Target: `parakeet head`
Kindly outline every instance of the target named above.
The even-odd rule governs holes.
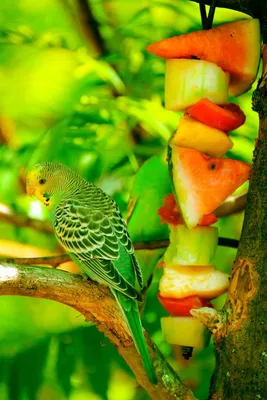
[[[31,168],[27,175],[26,182],[26,190],[29,195],[35,196],[50,210],[55,204],[59,202],[62,198],[69,190],[73,189],[73,183],[78,175],[72,170],[66,166],[58,163],[50,162],[45,162],[37,164],[32,168]]]

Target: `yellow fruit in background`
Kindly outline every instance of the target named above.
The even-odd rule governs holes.
[[[75,52],[61,48],[41,49],[28,45],[16,46],[8,45],[0,51],[1,58],[0,69],[0,104],[1,112],[11,118],[23,120],[33,118],[40,118],[44,120],[49,120],[57,117],[70,110],[79,98],[80,83],[75,78],[75,70],[78,65],[78,61]]]

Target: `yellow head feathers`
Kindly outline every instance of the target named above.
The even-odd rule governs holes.
[[[59,163],[47,162],[37,164],[28,172],[26,180],[26,190],[29,195],[37,197],[49,210],[54,203],[54,199],[55,195],[59,195],[63,191],[62,184],[62,180],[64,176],[64,172],[71,171],[67,167]]]

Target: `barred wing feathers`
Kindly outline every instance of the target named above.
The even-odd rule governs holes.
[[[59,203],[56,209],[54,220],[54,227],[56,235],[63,246],[68,252],[75,256],[80,263],[104,283],[124,293],[132,298],[136,298],[140,297],[132,284],[132,279],[125,278],[116,267],[121,254],[121,249],[127,252],[131,258],[131,263],[133,270],[133,279],[135,275],[141,287],[142,285],[142,277],[139,265],[135,257],[133,246],[128,233],[126,225],[115,202],[105,194],[104,201],[95,202],[95,195],[92,202],[90,198],[89,206],[80,200],[73,199]]]

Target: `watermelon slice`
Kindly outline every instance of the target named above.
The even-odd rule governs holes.
[[[182,216],[188,228],[194,228],[203,216],[212,212],[231,194],[248,179],[251,169],[251,165],[247,163],[226,158],[212,158],[196,150],[187,148],[173,146],[169,146],[169,166],[175,193]]]
[[[179,210],[173,193],[170,194],[165,196],[164,197],[163,201],[164,205],[163,206],[159,208],[158,213],[161,219],[161,224],[166,223],[170,225],[169,228],[172,229],[172,225],[177,226],[178,224],[183,225],[184,223]],[[215,215],[211,213],[212,214],[205,215],[199,223],[198,225],[201,226],[208,226],[217,222],[217,219]]]
[[[165,59],[184,58],[196,58],[212,62],[231,74],[231,80],[229,90],[230,95],[235,96],[240,95],[250,88],[256,77],[259,63],[260,53],[260,27],[258,19],[247,19],[221,25],[209,30],[197,31],[166,39],[151,44],[146,48],[150,52]]]
[[[172,315],[173,316],[191,316],[191,312],[190,314],[191,309],[198,309],[204,307],[208,307],[213,308],[212,304],[207,300],[198,296],[191,296],[180,299],[168,298],[162,296],[158,293],[157,297],[160,302],[166,311]]]

